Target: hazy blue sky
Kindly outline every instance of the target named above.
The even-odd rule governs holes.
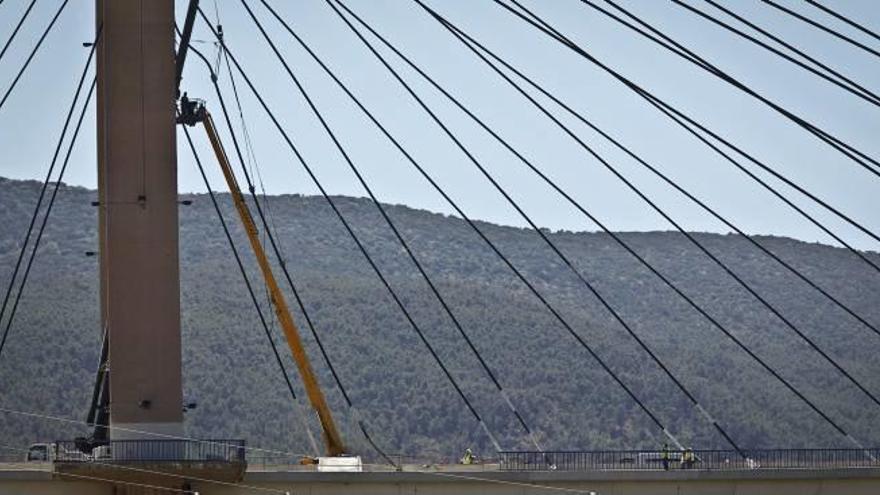
[[[812,241],[832,241],[603,72],[485,0],[433,1],[434,7],[529,74],[750,233],[786,235]],[[666,100],[698,118],[875,231],[880,231],[880,180],[753,99],[572,0],[527,2],[593,54]],[[405,0],[351,0],[349,5],[500,132],[602,220],[615,230],[667,230],[671,227],[494,74],[413,3]],[[525,224],[346,28],[323,1],[273,1],[295,28],[473,217],[516,226]],[[880,157],[880,110],[668,2],[624,1],[625,6],[765,95],[831,131],[875,157]],[[87,51],[81,44],[94,36],[93,0],[72,0],[0,116],[0,176],[36,179],[43,177]],[[452,209],[424,182],[255,0],[249,0],[382,200],[448,213]],[[338,194],[365,195],[245,13],[238,0],[216,0],[229,45],[278,114],[329,191]],[[409,70],[402,72],[539,224],[555,229],[586,230],[597,229]],[[880,91],[880,60],[778,12],[756,0],[741,0],[725,4],[875,91]],[[268,192],[316,194],[315,189],[243,84],[245,117],[253,140],[256,159]],[[724,232],[728,230],[646,172],[585,127],[567,118],[579,134],[691,230]],[[61,0],[40,0],[22,32],[0,63],[0,91],[4,91]],[[95,187],[94,117],[91,113],[65,181]],[[880,3],[873,0],[828,2],[833,7],[878,30],[880,26]],[[188,64],[182,89],[215,103],[204,66],[193,57]],[[827,216],[791,191],[785,192],[860,248],[878,250],[877,243]],[[179,145],[180,191],[204,191],[181,134]],[[4,43],[28,1],[6,0],[0,7],[0,43]],[[802,2],[783,2],[880,50],[880,43],[827,17]],[[212,160],[207,160],[216,189],[222,184]],[[206,28],[197,23],[196,40],[209,40]],[[196,46],[215,57],[216,47],[202,41]],[[204,157],[211,158],[200,130],[196,132]],[[214,2],[203,0],[202,5],[214,16]],[[186,2],[177,1],[180,22]],[[708,4],[691,0],[692,4],[710,11]],[[228,88],[225,72],[220,82]]]

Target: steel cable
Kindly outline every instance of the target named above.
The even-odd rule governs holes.
[[[695,53],[644,21],[639,19],[639,23],[661,38],[705,62],[700,67],[768,106],[840,152],[876,176],[880,177],[880,161],[870,156],[815,125],[787,110],[710,63]],[[718,25],[728,29],[726,24],[694,8],[681,0],[669,0],[674,3]],[[517,0],[510,0],[517,4]]]
[[[0,59],[1,61],[4,55],[15,38],[20,29],[29,15],[37,0],[32,0],[26,9],[19,21],[16,25],[3,47],[0,51]]]
[[[765,36],[822,69],[824,73],[750,35],[698,10],[688,6],[689,10],[699,13],[725,29],[807,71],[876,106],[880,106],[880,96],[868,89],[777,36],[764,29],[737,13],[712,0],[703,0],[710,5]],[[628,23],[589,0],[580,0],[585,4],[613,19],[633,29]],[[604,1],[615,9],[636,22],[642,23],[641,19],[611,0]]]
[[[88,109],[88,104],[94,91],[97,79],[95,77],[91,85],[76,124],[51,195],[35,239],[34,244],[26,265],[4,329],[3,335],[0,339],[0,355],[5,347],[14,319],[40,244],[57,196],[61,186],[63,177],[69,163],[70,157],[80,130],[83,120]]]
[[[760,294],[740,276],[682,227],[666,212],[647,196],[629,180],[622,175],[606,160],[599,155],[564,124],[549,112],[545,107],[523,90],[514,84],[516,89],[537,108],[621,181],[709,258],[785,325],[793,331],[806,343],[818,353],[854,385],[872,400],[876,405],[880,406],[880,400],[859,381],[821,348],[776,307]],[[463,42],[464,41],[446,20],[429,9],[419,0],[414,0],[431,13],[437,15],[436,19]],[[510,83],[513,81],[496,68],[496,72]],[[541,174],[557,191],[562,192],[558,187]]]
[[[823,31],[846,42],[880,58],[880,52],[850,37],[844,35],[820,23],[794,11],[769,0],[761,0],[766,4],[771,6]],[[826,6],[814,0],[804,0],[805,2],[838,19],[874,38],[880,41],[880,36],[849,18],[840,14]]]
[[[585,277],[548,237],[541,235],[542,238],[554,252],[582,283],[650,357],[667,376],[698,410],[704,410],[697,399],[680,380],[662,361],[650,347],[643,341],[610,303]],[[460,108],[504,146],[535,171],[534,166],[490,128],[440,86],[422,70],[345,5],[338,2],[346,11],[412,68]],[[510,197],[487,172],[484,168],[480,167],[481,171],[513,205],[539,235],[543,234],[531,219],[514,203]],[[725,430],[715,421],[710,418],[710,424],[741,454],[743,453]]]
[[[649,163],[570,106],[548,91],[543,87],[475,39],[449,22],[450,27],[467,40],[465,44],[472,49],[469,44],[476,46],[484,53],[558,105],[571,115],[610,142],[616,147],[638,162],[642,166],[685,196],[704,210],[736,232],[753,245],[828,299],[837,306],[872,331],[880,335],[880,330],[837,298],[829,293],[815,282],[771,251],[758,242],[693,194],[681,186],[657,168]],[[504,79],[515,88],[520,88],[517,84],[508,78]],[[486,64],[495,69],[494,63],[480,57]],[[460,106],[466,113],[467,110]]]
[[[646,90],[597,59],[541,19],[535,20],[530,10],[528,16],[497,0],[493,0],[502,7],[602,69],[652,105],[743,172],[841,244],[880,273],[880,267],[862,254],[839,236],[829,230],[790,200],[786,198],[749,170],[698,133],[688,126],[693,126],[751,162],[788,186],[796,190],[821,206],[842,220],[856,228],[876,241],[880,242],[880,237],[831,205],[816,196],[723,137]]]
[[[242,260],[235,245],[222,212],[217,202],[212,188],[204,171],[202,164],[187,128],[184,124],[183,127],[184,132],[191,149],[198,168],[217,215],[224,233],[246,286],[247,290],[256,310],[265,335],[268,341],[292,399],[295,404],[299,403],[287,370],[284,364],[271,333],[268,322],[265,317],[258,299],[248,276]],[[313,449],[317,452],[317,444],[314,439],[308,424],[302,416],[301,418],[306,432]],[[210,64],[201,52],[190,45],[189,49],[208,64],[210,70]],[[211,77],[212,81],[216,79],[213,71],[211,68]],[[237,193],[234,191],[230,191],[230,195]]]
[[[572,42],[554,30],[544,21],[532,13],[527,16],[511,8],[498,0],[493,0],[498,4],[518,17],[542,31],[573,50],[598,64],[607,71],[616,74],[604,65],[600,63],[590,55],[585,52]],[[746,347],[741,345],[740,347],[748,353],[760,363],[770,372],[788,387],[792,391],[841,434],[861,449],[865,448],[844,430],[826,414],[822,411],[810,401],[806,397],[790,384]],[[511,0],[525,10],[516,0]],[[540,19],[539,23],[532,19]],[[733,337],[728,332],[728,336]],[[868,392],[868,396],[873,396]]]
[[[428,274],[419,260],[365,180],[363,176],[323,117],[270,38],[246,2],[242,0],[243,4],[254,22],[279,59],[329,136],[368,195],[422,277],[461,336],[508,406],[522,428],[539,451],[543,451],[532,430],[512,403],[494,371],[490,367],[439,290]],[[282,25],[299,43],[317,61],[327,70],[325,65],[283,19],[265,1],[261,0],[263,4]]]
[[[432,356],[471,414],[478,422],[497,450],[501,450],[500,446],[488,426],[474,407],[426,337],[420,327],[404,304],[399,296],[367,250],[345,217],[341,212],[335,202],[320,182],[298,148],[278,120],[232,53],[227,50],[228,55],[245,82],[273,123],[285,142],[316,186],[355,244],[358,250],[364,257],[409,324],[415,331]],[[203,12],[199,9],[200,14],[218,41],[219,36]]]
[[[566,199],[570,202],[589,218],[599,225],[602,229],[611,235],[612,237],[632,254],[649,269],[657,275],[672,288],[686,299],[690,303],[694,305],[693,301],[688,298],[670,282],[670,281],[660,274],[640,256],[631,249],[624,243],[612,232],[608,229],[592,215],[574,200],[557,185],[548,178],[526,159],[501,138],[491,129],[482,122],[482,121],[466,108],[456,99],[440,86],[421,69],[417,66],[379,34],[374,30],[355,14],[348,9],[345,9],[351,14],[375,36],[381,40],[385,45],[402,59],[412,68],[449,99],[484,129],[528,166]],[[460,40],[466,45],[485,62],[494,69],[512,85],[516,88],[523,92],[516,84],[495,68],[493,64],[484,58],[463,40]],[[658,365],[662,368],[669,374],[668,370],[665,367],[653,354],[650,349],[646,348],[639,338],[631,332],[624,322],[621,322],[624,326],[642,346],[658,363]],[[695,406],[699,407],[699,405],[692,396],[685,390],[683,390],[688,397],[695,403]],[[451,23],[447,23],[446,27],[452,31],[454,28]],[[659,173],[658,171],[646,163],[643,164],[647,166],[653,171]],[[438,16],[437,18],[441,23],[446,22],[443,18]],[[681,384],[671,375],[669,376],[679,385]],[[639,158],[631,153],[628,149],[624,149],[629,153],[638,159]],[[426,8],[432,15],[436,15],[436,13]],[[473,38],[468,37],[469,40],[473,42]],[[588,122],[586,122],[594,128],[596,127]],[[604,136],[609,138],[611,137],[603,133]],[[692,241],[697,242],[689,236],[688,236]],[[616,145],[620,146],[620,144],[615,141]],[[778,260],[778,258],[774,258],[783,263],[782,260]],[[482,49],[486,49],[481,45],[480,45]],[[769,251],[766,253],[773,255]],[[755,244],[759,247],[763,247],[762,246]],[[692,196],[688,196],[695,200]],[[623,181],[623,178],[618,175]],[[603,161],[607,166],[609,165]],[[713,257],[717,262],[719,261]],[[534,104],[534,101],[530,99]],[[602,159],[597,156],[600,160]]]
[[[265,215],[264,208],[258,196],[250,175],[247,170],[239,142],[232,126],[228,110],[218,84],[216,75],[209,61],[197,49],[190,47],[205,64],[210,74],[210,78],[221,107],[222,113],[233,143],[234,148],[262,225],[274,254],[296,301],[303,315],[311,334],[315,340],[337,386],[342,396],[362,433],[372,448],[392,466],[397,466],[383,449],[379,447],[368,432],[365,424],[354,404],[335,367],[326,350],[325,346],[316,329],[299,291],[289,271],[287,264]],[[242,118],[240,99],[236,88],[227,53],[227,65],[236,103]],[[225,54],[227,49],[224,41],[220,46]]]
[[[537,289],[485,235],[469,218],[437,183],[425,171],[384,129],[385,133],[421,174],[432,186],[480,236],[493,251],[551,314],[566,330],[596,361],[600,366],[628,395],[662,432],[679,447],[681,443],[671,434],[657,416],[610,367],[595,351],[573,328]],[[397,73],[338,9],[333,3],[327,0],[328,4],[353,32],[401,84],[413,98],[433,119],[479,169],[485,170],[473,156],[413,91]],[[350,13],[352,12],[341,2],[335,2]],[[515,208],[521,212],[519,206],[514,204]],[[497,184],[493,179],[489,178],[490,182]],[[539,235],[543,233],[538,229]],[[505,198],[510,198],[504,193]]]
[[[706,60],[647,23],[639,19],[640,23],[661,39],[628,25],[639,33],[663,47],[681,56],[681,51],[690,54],[685,59],[763,103],[815,136],[855,162],[873,175],[880,177],[880,162],[831,134],[821,129],[770,100],[726,73]],[[500,0],[492,0],[503,8],[543,31],[549,36],[605,70],[610,71],[606,66],[521,4],[516,0],[511,0],[522,12],[514,9]],[[693,8],[679,0],[670,0],[686,8]],[[679,50],[671,50],[670,45],[675,46]]]
[[[70,0],[64,0],[41,35],[38,41],[26,59],[23,65],[17,73],[9,87],[0,100],[0,110],[2,108],[10,96],[19,81],[27,69],[47,36],[52,29],[56,22],[67,5]]]
[[[4,296],[2,305],[0,305],[0,324],[2,324],[15,283],[25,255],[48,187],[70,124],[74,114],[75,108],[85,82],[88,71],[95,52],[95,46],[101,35],[101,30],[99,26],[98,32],[78,81],[74,96],[69,107],[45,178],[43,182],[21,246],[21,250],[18,256]],[[6,332],[0,341],[0,355],[2,352],[6,338]]]

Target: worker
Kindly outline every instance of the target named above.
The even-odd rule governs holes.
[[[663,448],[661,452],[661,460],[665,471],[669,471],[669,460],[670,458],[668,444],[664,442]]]
[[[682,468],[687,469],[691,469],[695,463],[695,455],[693,450],[690,446],[683,451],[682,457]]]
[[[190,101],[186,92],[185,91],[183,95],[180,99],[180,105],[182,114],[187,117],[191,116],[194,112],[195,103]]]
[[[183,95],[180,99],[180,115],[179,122],[189,125],[193,125],[199,121],[199,101],[188,99],[188,95],[185,91]]]
[[[474,463],[475,458],[470,448],[467,448],[461,460],[461,464],[466,465],[470,465]]]

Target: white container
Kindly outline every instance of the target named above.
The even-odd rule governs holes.
[[[349,457],[319,457],[317,467],[319,472],[362,472],[363,468],[360,456],[351,456]]]

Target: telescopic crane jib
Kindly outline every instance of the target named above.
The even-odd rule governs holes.
[[[260,240],[257,228],[237,181],[210,114],[202,101],[188,98],[186,94],[180,99],[180,112],[178,123],[191,126],[202,123],[211,144],[245,230],[269,292],[272,306],[285,334],[286,340],[303,381],[308,398],[320,421],[328,456],[339,456],[345,454],[346,450],[302,343],[297,327],[292,317],[284,295],[278,285],[264,248]]]
[[[190,0],[181,37],[180,47],[176,55],[175,93],[180,103],[177,123],[190,126],[202,123],[210,141],[252,248],[269,292],[272,306],[281,325],[289,347],[302,379],[308,398],[318,417],[321,424],[327,455],[333,457],[345,454],[346,450],[302,343],[297,327],[292,317],[283,293],[279,288],[264,248],[260,240],[257,228],[237,181],[212,119],[202,100],[190,99],[186,93],[180,96],[180,85],[198,5],[198,0]]]

